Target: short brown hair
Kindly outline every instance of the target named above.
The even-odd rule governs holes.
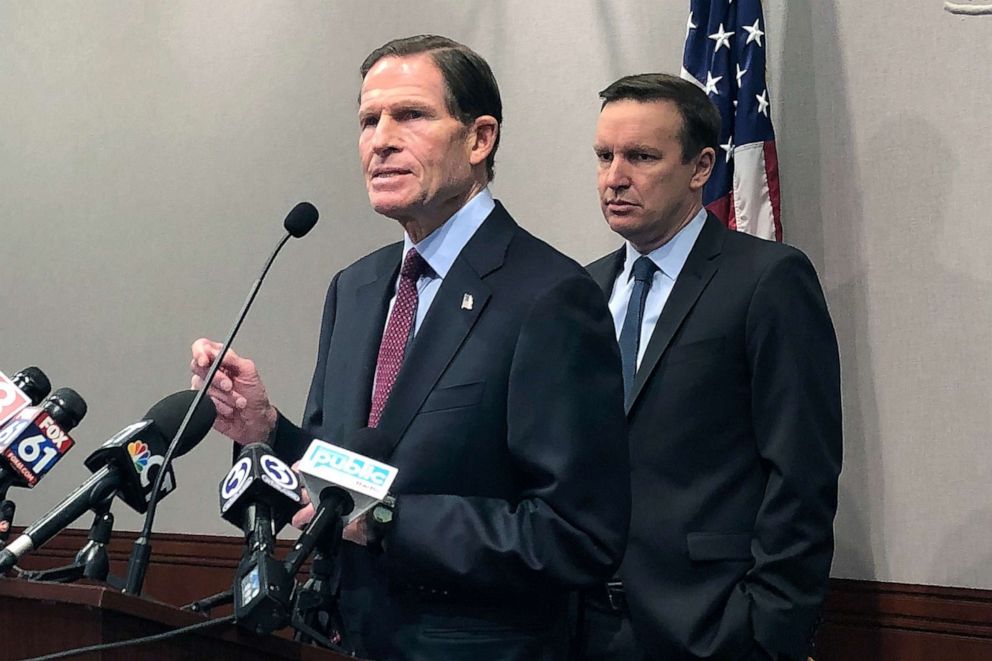
[[[667,101],[674,103],[681,116],[683,125],[679,135],[683,164],[707,147],[718,150],[721,121],[719,111],[703,90],[693,83],[672,75],[661,73],[646,73],[622,77],[599,93],[603,107],[612,102],[630,100],[642,102]]]
[[[363,79],[376,62],[387,57],[403,57],[423,53],[429,53],[442,75],[445,85],[446,104],[448,111],[466,126],[482,115],[492,115],[497,121],[498,127],[495,142],[486,162],[487,178],[491,181],[494,176],[494,161],[499,142],[502,119],[501,99],[497,83],[490,67],[485,59],[467,47],[446,37],[434,35],[419,35],[392,40],[368,54],[360,69]]]

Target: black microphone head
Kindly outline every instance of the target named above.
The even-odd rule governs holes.
[[[300,202],[291,210],[285,219],[284,224],[285,230],[291,235],[296,238],[300,238],[307,234],[315,225],[319,216],[318,210],[310,202]]]
[[[346,436],[342,446],[354,452],[384,463],[393,449],[393,439],[381,429],[365,427],[354,430]]]
[[[54,392],[43,402],[42,409],[48,412],[57,423],[62,427],[64,431],[68,431],[75,427],[87,413],[87,405],[81,396],[74,390],[70,388],[60,388]]]
[[[231,469],[219,485],[221,517],[249,533],[250,522],[243,518],[251,505],[265,505],[277,530],[287,523],[301,506],[300,483],[297,474],[284,462],[274,455],[271,447],[263,443],[253,443],[244,447]]]
[[[150,408],[144,418],[153,420],[168,442],[174,437],[194,400],[197,394],[195,390],[184,390],[172,394],[164,398]],[[182,456],[198,444],[207,434],[214,422],[216,411],[211,399],[205,395],[198,405],[179,442],[174,457]]]
[[[51,385],[49,380],[42,370],[35,366],[31,366],[23,369],[13,375],[11,382],[30,398],[32,405],[38,405],[51,391]]]

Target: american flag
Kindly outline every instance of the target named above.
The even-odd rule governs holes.
[[[721,141],[713,173],[704,190],[704,205],[730,228],[768,239],[781,240],[780,197],[777,155],[765,75],[766,55],[765,24],[760,0],[691,0],[681,76],[698,84],[718,107],[722,118]]]

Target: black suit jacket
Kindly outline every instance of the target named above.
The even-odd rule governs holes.
[[[808,259],[794,248],[727,230],[710,214],[685,263],[651,337],[634,382],[634,397],[628,409],[633,508],[628,548],[621,569],[636,635],[650,655],[662,659],[740,659],[757,643],[769,651],[804,659],[825,593],[833,549],[832,524],[836,508],[842,444],[838,351],[834,331],[817,277]],[[589,271],[609,296],[623,264],[624,249],[590,264]]]
[[[623,554],[629,518],[629,470],[619,357],[608,308],[601,290],[579,265],[520,229],[499,203],[462,251],[447,274],[408,352],[378,426],[396,442],[386,461],[400,469],[392,491],[398,495],[396,515],[381,555],[347,543],[342,560],[342,609],[350,627],[367,640],[392,641],[371,651],[379,656],[416,655],[419,642],[397,640],[389,628],[425,617],[457,617],[468,612],[495,623],[510,637],[563,616],[566,591],[602,581],[616,569]],[[301,432],[281,419],[275,447],[285,457],[298,458],[312,437],[343,444],[350,431],[366,426],[378,349],[402,253],[401,242],[365,257],[335,276],[326,297],[317,363]],[[459,659],[457,649],[435,652]]]

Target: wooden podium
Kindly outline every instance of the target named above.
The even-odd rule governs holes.
[[[0,645],[0,656],[4,659],[23,659],[84,646],[121,641],[161,633],[205,621],[204,616],[151,600],[130,596],[96,585],[40,583],[16,579],[0,578],[0,625],[4,641]],[[73,657],[72,659],[133,661],[137,659],[166,660],[228,659],[242,661],[287,659],[317,661],[354,659],[327,650],[272,636],[260,636],[231,624],[223,624],[156,642]]]

